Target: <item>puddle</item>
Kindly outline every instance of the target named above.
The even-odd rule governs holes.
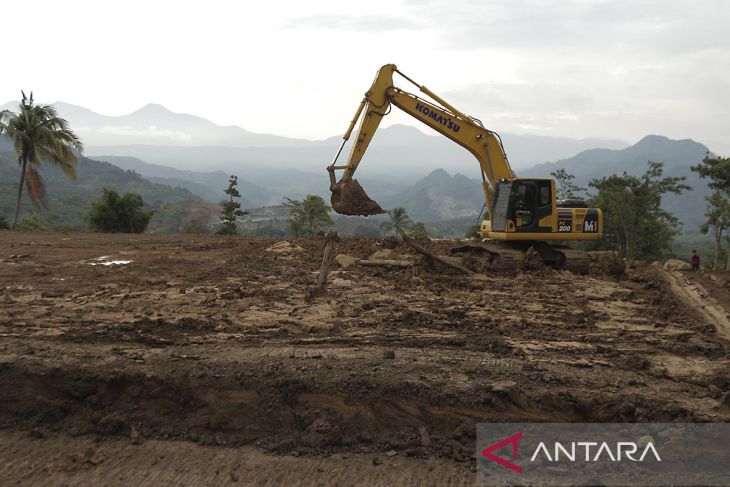
[[[125,265],[134,261],[130,260],[120,260],[116,259],[112,260],[110,256],[102,256],[95,258],[91,259],[81,262],[92,266],[99,265],[110,266],[115,265]]]

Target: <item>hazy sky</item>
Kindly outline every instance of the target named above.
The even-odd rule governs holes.
[[[109,115],[127,114],[152,101],[178,112],[192,113],[222,124],[237,124],[251,131],[320,139],[343,132],[379,66],[393,61],[400,69],[495,131],[558,136],[620,138],[632,142],[649,133],[699,140],[721,155],[730,155],[730,5],[724,0],[603,1],[519,0],[501,1],[457,0],[248,2],[242,1],[39,1],[2,3],[4,45],[0,81],[0,104],[19,97],[19,89],[34,90],[38,100],[49,102],[62,100]],[[411,123],[408,117],[394,110],[387,123]]]

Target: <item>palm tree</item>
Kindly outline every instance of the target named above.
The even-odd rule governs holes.
[[[80,140],[69,128],[66,120],[59,117],[55,108],[49,105],[35,105],[32,92],[29,98],[22,92],[23,97],[19,107],[19,113],[15,114],[7,110],[0,112],[0,134],[6,134],[10,139],[18,156],[18,162],[21,167],[21,172],[14,215],[10,228],[15,228],[20,208],[24,182],[34,204],[40,209],[46,208],[46,196],[44,184],[38,171],[41,162],[48,162],[61,168],[71,180],[76,178],[75,167],[78,158],[73,150],[82,151],[83,146]]]
[[[312,195],[308,195],[302,200],[295,200],[287,198],[288,203],[292,206],[290,210],[289,230],[296,237],[312,236],[325,229],[334,226],[334,222],[329,215],[330,208],[320,196]]]
[[[413,224],[411,219],[404,208],[399,207],[387,212],[390,216],[390,221],[381,223],[381,228],[384,232],[386,234],[392,231],[395,233],[396,238],[401,238],[407,235]]]

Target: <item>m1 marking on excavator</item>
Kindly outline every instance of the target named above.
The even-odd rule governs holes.
[[[426,106],[420,103],[416,103],[416,110],[428,116],[437,122],[442,124],[456,133],[460,131],[460,126],[452,121],[451,119],[446,119],[433,110],[431,110]]]
[[[598,214],[597,210],[593,209],[589,209],[584,219],[583,224],[583,233],[596,233],[598,230]]]

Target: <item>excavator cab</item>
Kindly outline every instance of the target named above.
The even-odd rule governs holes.
[[[555,200],[556,191],[554,179],[527,178],[501,179],[496,183],[491,211],[491,220],[486,220],[481,226],[481,237],[499,240],[590,240],[602,238],[602,217],[601,210],[596,208],[587,208],[583,201],[569,208]]]
[[[514,232],[539,231],[543,228],[552,228],[548,220],[553,212],[553,185],[551,180],[543,179],[513,179],[499,181],[496,187],[492,212],[492,230],[500,232]]]

